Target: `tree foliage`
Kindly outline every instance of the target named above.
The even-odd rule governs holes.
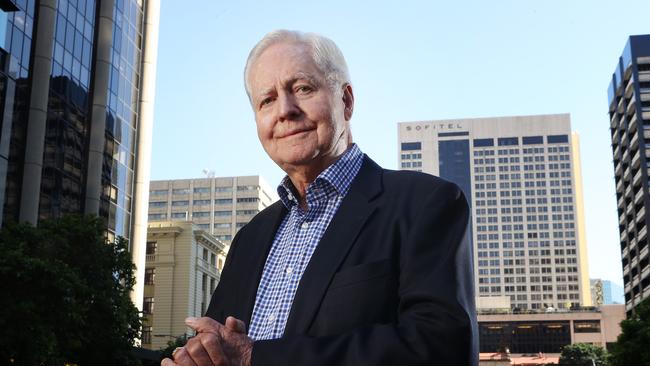
[[[633,316],[621,322],[621,333],[611,351],[611,362],[612,366],[627,366],[650,365],[650,298],[647,298],[637,306]]]
[[[126,240],[119,238],[116,243],[107,243],[104,236],[105,222],[95,217],[72,215],[56,220],[43,220],[37,228],[26,224],[9,224],[0,233],[0,287],[2,295],[0,299],[0,364],[12,361],[16,364],[62,364],[66,362],[82,365],[127,365],[137,363],[130,354],[134,339],[139,336],[141,320],[137,309],[130,300],[129,295],[135,283],[134,270]]]
[[[563,347],[559,361],[559,366],[609,366],[607,352],[603,348],[589,344],[581,343],[577,343]]]

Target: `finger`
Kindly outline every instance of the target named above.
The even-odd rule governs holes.
[[[168,358],[166,358],[161,361],[161,366],[178,366],[175,362]]]
[[[188,349],[184,347],[177,352],[175,353],[174,358],[175,365],[184,366],[197,366],[189,354],[187,350]]]
[[[198,332],[208,332],[217,334],[221,331],[223,326],[212,318],[206,317],[197,318],[193,317],[189,317],[185,319],[186,325]]]
[[[231,331],[239,333],[246,334],[246,326],[244,322],[234,317],[230,316],[228,318],[227,316],[225,323],[225,327]]]
[[[199,338],[204,348],[207,352],[211,360],[214,365],[228,365],[229,361],[226,356],[224,352],[221,344],[219,339],[216,334],[208,333],[202,333],[195,338]]]
[[[197,365],[212,365],[213,363],[202,343],[198,337],[194,337],[189,340],[185,346],[184,346],[193,362]],[[213,333],[204,333],[214,336],[212,337],[216,337]]]

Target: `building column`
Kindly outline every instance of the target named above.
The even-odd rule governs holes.
[[[20,205],[19,222],[27,222],[36,225],[39,217],[39,207],[45,136],[46,130],[50,79],[52,68],[52,60],[56,18],[56,0],[40,0],[37,10],[38,14],[36,28],[36,36],[33,54],[33,64],[30,103],[28,115],[25,154]]]
[[[131,299],[138,308],[142,310],[142,305],[144,290],[144,278],[146,254],[146,246],[151,156],[154,104],[160,11],[160,0],[150,0],[145,2],[144,12],[145,16],[143,34],[144,38],[142,55],[142,76],[140,88],[139,111],[139,116],[137,136],[137,148],[132,222],[131,249],[133,262],[136,266],[136,282],[134,290],[131,295]]]
[[[111,48],[113,41],[113,32],[114,24],[113,13],[115,5],[115,0],[101,0],[100,5],[97,29],[97,41],[93,89],[93,96],[91,114],[91,120],[86,181],[84,213],[98,216],[102,189],[102,172],[105,149],[105,134],[108,105],[108,94],[111,63]]]

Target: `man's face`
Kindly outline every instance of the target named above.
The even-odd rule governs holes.
[[[288,172],[298,167],[312,167],[317,168],[329,165],[332,156],[338,156],[347,148],[349,132],[348,125],[352,112],[352,95],[350,85],[342,86],[340,91],[332,91],[325,78],[310,56],[308,46],[299,43],[283,42],[271,46],[265,50],[251,68],[250,75],[251,97],[257,126],[258,136],[267,154],[284,170]]]

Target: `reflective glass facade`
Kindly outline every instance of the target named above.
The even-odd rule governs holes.
[[[46,84],[31,80],[33,53],[38,44],[51,44],[51,71],[47,96],[47,110],[40,190],[38,200],[38,220],[70,213],[84,213],[90,194],[88,190],[93,128],[97,128],[97,107],[105,109],[104,141],[96,151],[103,151],[101,175],[101,192],[98,214],[106,220],[109,240],[118,235],[131,238],[133,202],[138,131],[139,105],[142,74],[144,0],[57,0],[53,24],[44,20],[44,27],[51,26],[52,32],[47,40],[32,40],[32,34],[39,21],[37,9],[39,5],[35,0],[16,1],[19,11],[7,14],[5,46],[9,54],[7,70],[16,80],[12,125],[5,129],[7,121],[3,121],[3,130],[10,133],[6,187],[3,193],[3,221],[17,221],[21,215],[24,185],[25,157],[29,129],[31,88]],[[96,59],[101,47],[110,49],[108,80],[98,76],[99,64],[104,61]],[[111,21],[111,31],[98,25],[100,21]],[[105,100],[99,101],[94,96],[108,92]],[[107,4],[114,4],[107,15]]]

